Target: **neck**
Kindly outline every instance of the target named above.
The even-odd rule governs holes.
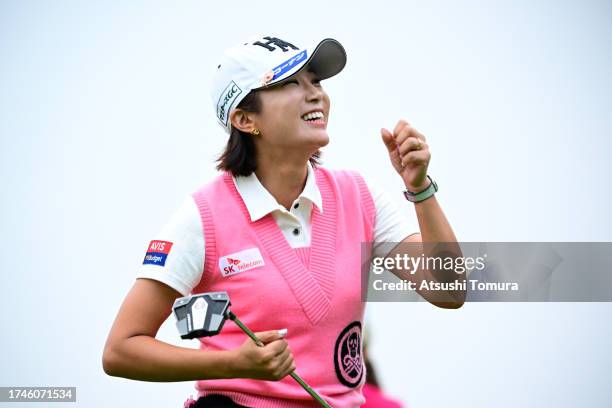
[[[306,158],[301,160],[292,160],[296,158],[281,160],[277,158],[259,157],[258,162],[257,169],[255,173],[261,184],[269,191],[279,204],[288,210],[304,189],[307,177],[307,161],[310,156]]]

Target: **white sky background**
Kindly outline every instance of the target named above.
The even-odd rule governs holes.
[[[5,1],[0,3],[0,174],[3,189],[0,211],[1,301],[0,386],[78,386],[78,403],[65,406],[180,406],[193,389],[193,383],[157,384],[110,378],[101,371],[101,349],[120,303],[132,284],[149,241],[187,194],[215,175],[213,161],[226,140],[215,120],[208,92],[210,76],[223,50],[256,32],[275,34],[299,45],[327,36],[338,39],[347,49],[349,63],[341,74],[323,83],[332,101],[330,144],[323,151],[328,167],[358,169],[390,190],[414,220],[413,209],[401,199],[402,182],[389,165],[378,131],[404,117],[426,135],[433,155],[429,173],[439,182],[438,199],[461,241],[612,241],[610,178],[612,73],[612,3],[603,1],[421,2],[351,2],[311,1],[303,3],[208,2],[202,1],[163,2]],[[457,311],[440,310],[423,303],[368,304],[367,325],[372,334],[373,357],[386,390],[414,407],[608,407],[612,402],[608,372],[612,369],[610,304],[469,304]],[[159,339],[183,345],[171,320],[161,328]]]

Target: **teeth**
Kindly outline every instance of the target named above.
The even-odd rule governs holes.
[[[321,118],[325,117],[324,116],[322,112],[318,111],[319,112],[312,112],[304,115],[301,117],[305,120],[311,120]]]

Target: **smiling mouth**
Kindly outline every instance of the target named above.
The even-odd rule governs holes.
[[[302,119],[308,122],[315,122],[315,121],[319,122],[324,120],[324,116],[323,112],[317,111],[315,112],[311,112],[306,114],[302,116]]]

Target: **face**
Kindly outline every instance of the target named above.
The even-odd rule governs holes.
[[[263,143],[282,148],[302,148],[315,150],[327,144],[329,140],[326,128],[329,115],[330,102],[318,79],[314,73],[303,70],[286,83],[260,91],[262,109],[260,113],[253,116],[254,125],[260,130]]]

